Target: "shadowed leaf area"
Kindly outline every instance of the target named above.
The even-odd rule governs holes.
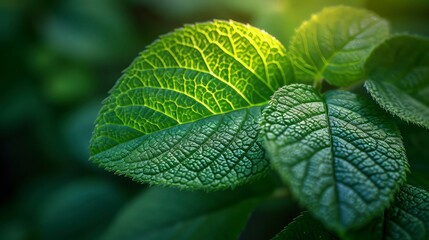
[[[382,113],[379,107],[364,97],[345,91],[330,91],[322,95],[310,86],[301,84],[291,84],[280,89],[273,96],[268,107],[264,111],[261,125],[267,151],[278,173],[291,188],[292,192],[315,217],[323,221],[328,228],[336,230],[341,234],[350,229],[358,227],[366,223],[388,206],[400,184],[404,182],[408,166],[400,134],[397,128],[389,119],[387,115]]]

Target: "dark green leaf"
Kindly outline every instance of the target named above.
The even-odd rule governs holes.
[[[376,48],[368,59],[365,66],[369,76],[369,80],[365,84],[367,89],[373,97],[383,108],[404,120],[429,128],[429,40],[419,37],[403,35],[392,37]]]
[[[379,217],[363,228],[348,232],[343,239],[390,240],[424,240],[429,238],[429,193],[421,189],[409,185],[401,186],[401,190],[395,195],[395,199],[392,205]],[[326,230],[325,230],[320,222],[312,218],[309,213],[304,213],[277,235],[275,239],[338,239]]]
[[[408,185],[401,187],[401,191],[396,196],[393,204],[386,212],[384,216],[384,234],[383,239],[390,240],[425,240],[429,239],[429,193],[424,190]]]
[[[311,216],[308,212],[304,212],[299,216],[283,230],[275,236],[272,240],[332,240],[338,239],[333,235],[326,231],[322,224]]]
[[[400,134],[396,127],[377,105],[367,99],[348,92],[338,91],[330,91],[323,96],[310,86],[299,84],[293,84],[282,88],[275,93],[268,107],[264,110],[262,124],[262,135],[264,136],[266,149],[276,169],[284,180],[289,184],[294,195],[319,219],[328,227],[342,233],[349,229],[363,225],[385,209],[389,204],[399,186],[405,179],[408,166]]]
[[[267,181],[262,181],[257,184],[250,185],[231,191],[211,193],[197,192],[187,192],[174,189],[152,188],[138,196],[118,217],[106,234],[104,239],[113,240],[125,240],[138,239],[155,240],[162,239],[189,240],[193,239],[198,240],[203,239],[207,240],[228,239],[237,239],[241,231],[244,227],[250,214],[255,206],[264,196],[272,191],[272,183]]]

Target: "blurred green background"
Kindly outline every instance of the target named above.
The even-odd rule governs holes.
[[[0,117],[1,140],[0,161],[0,239],[96,239],[104,233],[115,218],[137,194],[145,190],[146,186],[109,173],[88,162],[88,143],[101,102],[120,75],[142,49],[159,36],[185,24],[216,19],[232,19],[262,28],[276,37],[286,46],[295,29],[300,23],[325,6],[341,4],[368,8],[391,21],[393,31],[429,35],[429,0],[259,0],[242,1],[236,0],[129,0],[125,1],[113,0],[0,0]],[[297,214],[298,210],[289,211],[285,203],[274,203],[258,210],[242,235],[243,239],[267,239],[279,230]],[[429,139],[429,131],[404,126],[407,150],[411,150],[410,161],[423,185],[427,183],[428,164],[421,164],[422,159],[429,160],[429,155],[415,154],[420,149],[425,149],[424,141]]]

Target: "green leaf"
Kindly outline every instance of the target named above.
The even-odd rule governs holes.
[[[184,239],[189,240],[193,239],[197,240],[202,239],[237,239],[241,231],[244,227],[250,214],[253,210],[257,203],[261,201],[265,196],[273,190],[272,183],[265,181],[261,181],[256,184],[249,185],[232,191],[217,192],[213,193],[179,191],[175,189],[151,188],[140,195],[118,215],[117,219],[113,223],[110,229],[105,235],[104,239],[108,240],[155,239]]]
[[[352,231],[347,233],[344,239],[359,239],[378,240],[382,239],[391,240],[421,240],[428,239],[429,235],[429,193],[424,190],[405,184],[395,196],[395,199],[390,208],[386,209],[382,215],[363,228]],[[322,224],[311,216],[308,212],[305,212],[297,218],[275,237],[276,240],[287,239],[338,239],[325,229]]]
[[[330,84],[338,86],[347,86],[365,78],[364,64],[365,60],[373,49],[377,45],[388,36],[389,32],[388,23],[373,13],[365,10],[351,8],[351,7],[340,6],[326,8],[301,25],[296,32],[290,44],[291,58],[295,73],[295,77],[299,82],[308,81],[318,81],[323,78],[327,80]]]
[[[313,14],[328,6],[336,6],[341,4],[345,4],[349,6],[362,7],[366,0],[325,0],[321,1],[307,0],[281,0],[281,6],[277,0],[271,2],[267,1],[260,1],[266,6],[264,7],[257,6],[258,11],[254,16],[251,23],[256,26],[266,30],[273,35],[280,41],[283,43],[289,43],[294,34],[295,30],[306,20]],[[237,1],[242,5],[242,1]]]
[[[109,170],[113,170],[117,173],[131,177],[137,181],[155,184],[179,186],[183,188],[204,189],[215,190],[250,181],[262,175],[267,169],[269,164],[264,155],[261,144],[257,137],[259,132],[258,121],[261,114],[260,106],[248,109],[244,109],[226,114],[213,116],[199,121],[152,133],[121,144],[95,155],[91,159]]]
[[[336,240],[337,238],[333,235],[327,231],[325,229],[321,223],[315,219],[307,212],[304,212],[299,216],[292,222],[283,230],[275,236],[272,240],[287,240],[291,239],[296,240]]]
[[[216,189],[230,187],[250,181],[268,169],[268,164],[257,138],[259,126],[256,122],[260,114],[260,106],[266,104],[275,90],[289,81],[291,74],[284,47],[270,35],[258,29],[232,21],[216,21],[187,26],[161,37],[145,50],[128,68],[112,90],[99,114],[91,143],[91,160],[111,171],[130,177],[137,181],[196,189]]]
[[[386,212],[384,216],[384,239],[391,240],[422,240],[429,239],[429,193],[422,189],[408,185],[405,185],[397,195],[393,204]]]
[[[405,179],[408,166],[400,134],[396,127],[377,105],[367,99],[349,92],[337,91],[331,91],[322,95],[310,86],[301,84],[292,84],[282,88],[275,93],[268,107],[264,109],[261,133],[264,137],[266,149],[276,169],[284,180],[290,185],[292,193],[319,219],[329,228],[335,230],[341,234],[347,230],[364,224],[388,206],[396,190]]]
[[[368,59],[365,66],[369,76],[365,84],[367,89],[373,97],[383,108],[404,120],[429,128],[429,40],[414,36],[401,35],[393,37],[387,40],[373,51],[371,55]]]

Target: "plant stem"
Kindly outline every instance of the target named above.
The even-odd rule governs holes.
[[[323,80],[323,78],[321,79],[315,79],[313,82],[313,87],[320,92],[321,92]]]
[[[285,198],[290,197],[290,193],[288,189],[286,188],[278,188],[276,189],[275,189],[271,196],[271,198]]]
[[[351,85],[339,88],[342,90],[349,91],[351,91],[358,89],[356,88],[362,87],[363,83],[364,85],[365,80],[361,80]]]

